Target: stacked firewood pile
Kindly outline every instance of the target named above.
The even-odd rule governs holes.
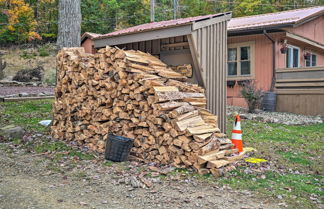
[[[192,167],[202,174],[211,173],[217,176],[223,172],[233,169],[233,163],[243,155],[234,155],[237,151],[229,139],[222,134],[217,126],[217,117],[205,109],[206,103],[204,89],[194,84],[185,83],[187,77],[173,70],[154,56],[138,51],[127,51],[116,48],[107,47],[99,50],[97,54],[87,54],[80,48],[63,49],[57,54],[58,72],[58,83],[56,89],[56,100],[54,106],[54,119],[52,129],[53,137],[65,140],[73,140],[82,145],[86,145],[93,150],[104,153],[105,141],[110,133],[134,139],[134,146],[131,151],[131,155],[148,162],[155,162],[163,164],[172,164],[177,167]]]

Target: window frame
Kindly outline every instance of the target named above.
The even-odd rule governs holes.
[[[255,77],[255,42],[253,41],[249,41],[251,42],[244,42],[238,43],[228,44],[226,52],[226,69],[227,67],[226,74],[227,80],[239,80],[254,79]],[[242,75],[241,72],[241,47],[250,47],[250,59],[247,61],[250,61],[250,74],[248,75]],[[231,48],[236,48],[236,53],[237,57],[236,61],[237,65],[237,75],[228,75],[228,50]],[[244,60],[242,61],[246,61],[248,60]]]
[[[315,67],[317,66],[317,59],[318,57],[316,53],[311,52],[310,55],[310,63],[311,65],[309,66],[306,65],[306,61],[307,61],[304,57],[304,66],[308,68]],[[315,55],[316,57],[316,65],[314,66],[311,64],[313,64],[313,57],[311,56]]]
[[[286,63],[284,64],[286,64],[286,68],[300,68],[301,66],[301,51],[300,47],[293,45],[289,44],[287,47],[287,50],[285,58]],[[291,48],[293,50],[293,49],[297,49],[298,51],[298,57],[297,62],[298,60],[297,67],[289,67],[287,62],[288,62],[287,58],[288,54],[288,49]],[[292,51],[292,55],[293,55],[293,51]],[[292,56],[292,61],[293,59],[293,58]]]

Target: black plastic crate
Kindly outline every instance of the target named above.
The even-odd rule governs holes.
[[[117,162],[127,161],[131,149],[133,145],[133,139],[128,138],[120,136],[109,134],[106,144],[105,155],[105,159]]]

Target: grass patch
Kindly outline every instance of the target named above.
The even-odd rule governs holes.
[[[23,127],[29,130],[42,132],[46,131],[47,128],[38,124],[39,121],[52,118],[52,106],[53,100],[47,100],[22,101],[20,102],[10,102],[0,103],[0,126],[3,126],[11,124],[18,125]]]
[[[104,166],[111,167],[114,165],[114,162],[109,160],[106,160],[103,164]]]
[[[291,163],[295,163],[305,165],[309,165],[313,164],[313,162],[305,158],[308,157],[303,153],[298,153],[288,152],[278,151],[275,153],[277,153],[283,157],[281,158],[283,158],[291,162]]]
[[[95,158],[93,154],[89,153],[85,153],[77,150],[67,145],[63,142],[59,141],[45,141],[39,144],[33,145],[34,146],[33,150],[38,153],[50,152],[54,152],[55,154],[54,159],[57,161],[61,160],[62,158],[67,156],[72,157],[76,157],[80,160],[92,160]]]
[[[71,148],[66,145],[65,143],[58,141],[53,142],[47,141],[43,142],[45,143],[38,144],[35,146],[34,151],[38,153],[51,152],[58,152],[69,151]]]
[[[290,208],[317,208],[319,203],[314,202],[310,197],[314,195],[319,197],[324,195],[322,188],[324,187],[324,181],[323,176],[324,172],[322,160],[323,154],[324,124],[304,125],[296,125],[292,126],[246,120],[242,120],[243,140],[244,146],[257,148],[258,152],[252,157],[266,158],[271,164],[271,170],[260,172],[245,173],[242,167],[235,171],[231,172],[229,176],[224,178],[220,178],[219,182],[223,184],[228,184],[234,188],[255,191],[262,196],[267,197],[275,197],[282,196],[284,201],[288,204]],[[232,121],[229,120],[227,134],[231,137]]]
[[[314,202],[310,199],[312,195],[313,196],[320,197],[324,195],[324,191],[322,190],[323,184],[323,177],[319,175],[295,174],[281,174],[276,172],[270,171],[265,172],[262,176],[255,174],[247,174],[241,169],[232,171],[230,177],[218,179],[220,183],[229,185],[233,188],[244,189],[257,192],[265,197],[271,197],[278,198],[280,195],[288,205],[292,208],[312,208],[316,207]]]

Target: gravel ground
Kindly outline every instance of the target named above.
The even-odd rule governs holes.
[[[246,119],[259,121],[266,122],[283,124],[288,125],[303,125],[312,124],[323,123],[323,119],[320,118],[322,117],[316,116],[309,116],[290,113],[280,112],[267,112],[259,110],[255,111],[258,113],[248,113],[247,109],[239,107],[233,106],[227,106],[227,115],[230,116],[235,112],[236,112],[240,113],[241,117],[241,118]]]
[[[24,93],[31,94],[43,94],[41,93],[48,95],[53,95],[54,93],[54,88],[52,87],[0,87],[0,96],[5,96],[16,95]]]
[[[150,188],[135,188],[134,185],[126,183],[124,178],[134,178],[132,171],[141,169],[138,165],[130,163],[124,169],[118,164],[114,164],[110,166],[105,166],[100,162],[86,160],[80,161],[64,160],[55,165],[52,160],[44,155],[39,155],[28,153],[21,149],[17,149],[13,144],[0,144],[0,209],[10,209],[33,208],[37,209],[64,208],[72,209],[77,208],[142,208],[185,208],[246,209],[258,208],[271,209],[280,208],[284,203],[275,202],[269,199],[266,200],[255,197],[252,192],[234,190],[228,187],[217,186],[216,182],[199,181],[199,179],[188,177],[174,176],[174,178],[165,180],[158,177]]]

